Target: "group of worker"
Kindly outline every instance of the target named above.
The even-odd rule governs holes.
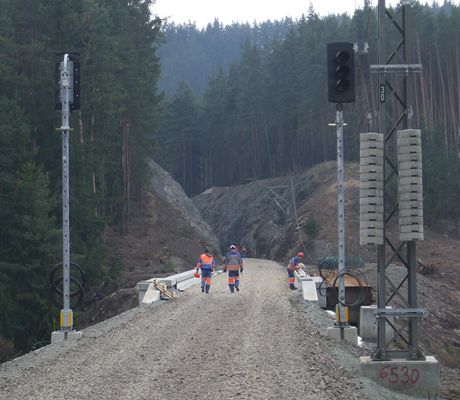
[[[236,245],[231,245],[230,250],[226,255],[223,264],[223,271],[225,274],[228,270],[228,283],[231,294],[232,293],[240,291],[240,285],[241,275],[243,272],[243,261],[239,250]],[[196,272],[195,276],[199,277],[198,271],[201,270],[201,292],[208,294],[211,286],[212,273],[216,268],[216,263],[214,258],[210,253],[209,249],[205,248],[204,253],[200,256],[196,266]],[[304,256],[304,252],[298,252],[290,261],[287,267],[288,281],[290,289],[295,290],[295,277],[294,272],[299,270],[301,266],[301,260]]]
[[[240,253],[235,245],[231,245],[230,250],[226,255],[223,264],[223,271],[225,274],[228,270],[228,284],[231,293],[238,292],[240,291],[240,279],[243,272],[243,261]],[[201,269],[201,291],[204,293],[209,293],[211,282],[212,273],[216,268],[216,263],[214,257],[210,254],[209,249],[206,248],[201,256],[200,256],[196,266],[196,276],[199,276],[198,273]]]

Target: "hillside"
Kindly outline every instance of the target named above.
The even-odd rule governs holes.
[[[223,188],[214,187],[197,196],[193,200],[224,246],[236,242],[247,246],[252,257],[269,258],[286,263],[289,257],[302,248],[293,208],[291,184],[292,179],[301,234],[308,254],[305,262],[316,265],[316,258],[337,255],[337,239],[336,162],[327,162],[312,168],[304,173],[291,176],[255,181],[245,185]],[[418,275],[418,289],[420,306],[426,308],[427,314],[421,325],[422,343],[428,351],[434,353],[444,364],[459,368],[460,364],[460,322],[458,316],[460,301],[459,291],[460,287],[458,250],[460,241],[452,232],[435,232],[425,227],[425,241],[417,245],[417,258],[423,260],[424,265],[434,267]],[[357,164],[348,164],[345,173],[346,180],[345,187],[346,255],[351,256],[363,256],[366,263],[365,273],[369,282],[376,289],[376,249],[371,246],[359,247],[359,168]],[[404,270],[395,263],[390,272],[396,276],[401,276]],[[276,203],[275,199],[290,211],[286,215]],[[280,196],[273,194],[274,189]]]
[[[156,276],[169,275],[193,268],[199,255],[203,252],[204,245],[210,247],[214,254],[218,254],[218,240],[207,223],[203,221],[198,211],[190,199],[185,194],[179,184],[172,179],[168,173],[161,169],[154,161],[149,162],[151,170],[151,182],[142,194],[142,198],[133,204],[128,233],[121,235],[110,228],[106,232],[106,241],[109,251],[107,257],[118,273],[115,279],[99,289],[94,289],[88,295],[87,302],[77,321],[80,328],[100,321],[125,311],[138,305],[138,296],[135,286],[138,281]]]

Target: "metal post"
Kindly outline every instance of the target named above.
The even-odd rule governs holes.
[[[345,233],[344,210],[344,168],[343,145],[343,104],[337,102],[336,111],[337,148],[337,184],[338,206],[338,274],[341,274],[345,268]],[[345,287],[344,276],[342,275],[339,279],[339,314],[340,318],[339,325],[342,328],[346,319],[345,301]],[[341,329],[341,335],[343,340],[343,329]]]
[[[385,270],[385,244],[378,246],[377,253],[377,289],[377,309],[385,309],[386,305]],[[378,7],[378,46],[379,50],[378,55],[378,64],[385,63],[386,46],[384,22],[385,14],[385,0],[379,0]],[[386,78],[384,74],[379,73],[379,92],[378,115],[378,132],[385,134],[386,130],[385,122],[386,114],[385,102],[386,100],[386,89],[385,82]],[[377,358],[383,360],[387,359],[385,329],[386,331],[386,322],[384,318],[379,318],[377,321]],[[385,211],[385,195],[383,199],[384,222],[386,218]],[[384,223],[383,231],[384,241],[386,233],[385,225]],[[385,161],[383,164],[383,175],[385,179]],[[385,160],[385,151],[386,145],[384,145],[383,154]]]
[[[72,311],[70,308],[70,232],[69,209],[69,132],[70,128],[69,123],[70,107],[69,109],[71,77],[71,67],[68,54],[64,54],[60,77],[62,112],[62,123],[61,127],[62,135],[62,192],[63,242],[63,307],[60,318],[61,326],[61,330],[68,331],[73,329],[73,320]]]

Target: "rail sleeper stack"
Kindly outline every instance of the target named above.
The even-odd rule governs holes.
[[[383,169],[384,159],[384,141],[383,134],[375,133],[362,133],[360,136],[360,245],[384,245],[384,210],[383,206],[384,192],[384,173]]]
[[[398,172],[399,221],[400,231],[400,241],[424,240],[423,223],[423,203],[422,180],[422,163],[421,140],[421,131],[417,129],[406,129],[397,132]]]

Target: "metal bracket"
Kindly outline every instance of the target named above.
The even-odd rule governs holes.
[[[425,313],[425,309],[419,309],[421,308],[412,309],[409,308],[405,309],[376,309],[374,312],[376,318],[384,318],[387,316],[405,317],[410,318],[422,318]]]
[[[404,73],[406,74],[410,72],[414,72],[414,73],[422,71],[422,64],[375,64],[370,66],[370,72],[373,73]]]

